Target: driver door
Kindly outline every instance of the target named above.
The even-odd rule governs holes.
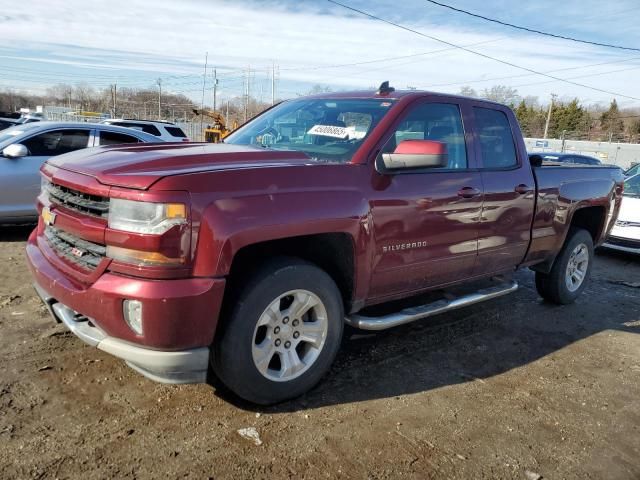
[[[476,167],[473,136],[465,132],[464,125],[468,123],[470,113],[454,100],[449,102],[443,99],[438,102],[422,102],[411,107],[383,148],[383,152],[392,152],[404,140],[432,140],[446,144],[449,164],[445,167],[400,170],[390,174],[375,173],[371,204],[376,248],[370,285],[370,298],[382,300],[456,282],[471,277],[477,256],[478,244],[478,229],[483,197],[482,179]]]

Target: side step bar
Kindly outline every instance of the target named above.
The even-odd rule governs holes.
[[[365,330],[383,330],[446,312],[503,296],[518,290],[518,283],[512,280],[511,282],[479,290],[479,291],[450,300],[446,299],[439,300],[428,304],[409,308],[388,315],[377,317],[372,317],[355,314],[345,318],[346,323],[354,327]]]

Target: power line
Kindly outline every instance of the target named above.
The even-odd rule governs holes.
[[[279,69],[282,71],[296,71],[319,70],[323,70],[329,68],[337,68],[362,65],[399,60],[434,54],[449,51],[456,48],[447,48],[412,54],[399,56],[380,58],[371,60],[348,63],[300,67],[288,67]],[[495,42],[502,39],[498,38],[473,43],[465,46],[475,46]]]
[[[517,25],[488,17],[433,0],[424,0],[427,2],[461,13],[477,18],[512,28],[542,35],[554,38],[561,39],[586,44],[610,48],[632,51],[640,51],[640,48],[628,47],[580,39],[572,37],[542,31],[527,27]]]
[[[621,94],[606,90],[557,77],[547,74],[500,59],[441,39],[393,22],[374,15],[369,13],[341,3],[335,0],[326,0],[329,2],[368,17],[388,24],[401,29],[418,35],[456,48],[481,57],[528,72],[546,77],[558,81],[607,94],[630,99],[640,101],[640,98]]]
[[[442,87],[460,85],[466,85],[474,83],[483,83],[493,81],[506,80],[531,76],[531,74],[528,73],[524,74],[477,79],[454,82],[426,85],[428,86],[418,86],[418,88],[427,88]],[[632,58],[614,61],[568,67],[546,71],[542,73],[552,73],[589,68],[598,66],[629,62],[632,61],[639,60],[640,57],[634,57]],[[595,76],[640,68],[640,65],[627,69],[623,69],[611,71],[599,72],[592,74],[586,74],[569,78],[572,79]],[[518,86],[526,86],[540,84],[540,82]],[[542,83],[548,83],[546,81]]]

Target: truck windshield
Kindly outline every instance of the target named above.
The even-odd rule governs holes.
[[[223,142],[231,144],[257,145],[267,148],[282,150],[292,150],[304,152],[313,160],[324,162],[349,162],[357,149],[391,107],[393,100],[359,99],[305,99],[284,102],[254,119],[226,138]]]
[[[640,197],[640,174],[638,174],[629,178],[624,181],[624,191],[623,195],[625,196]]]

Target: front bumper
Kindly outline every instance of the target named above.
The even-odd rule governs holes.
[[[151,280],[132,278],[104,272],[92,285],[83,284],[59,271],[38,247],[35,235],[31,235],[27,247],[27,258],[35,283],[36,290],[56,320],[62,322],[76,335],[85,342],[126,361],[128,365],[151,379],[166,383],[196,383],[206,381],[209,356],[209,347],[213,340],[225,284],[224,279],[196,278],[173,280]],[[143,335],[138,335],[130,329],[124,320],[122,305],[125,299],[141,300],[143,307]]]
[[[209,349],[205,347],[181,351],[160,351],[143,348],[115,338],[107,336],[91,319],[82,315],[54,299],[37,284],[34,284],[34,288],[55,319],[63,324],[80,339],[90,345],[124,360],[129,366],[152,380],[164,383],[201,383],[206,382],[209,356]]]

